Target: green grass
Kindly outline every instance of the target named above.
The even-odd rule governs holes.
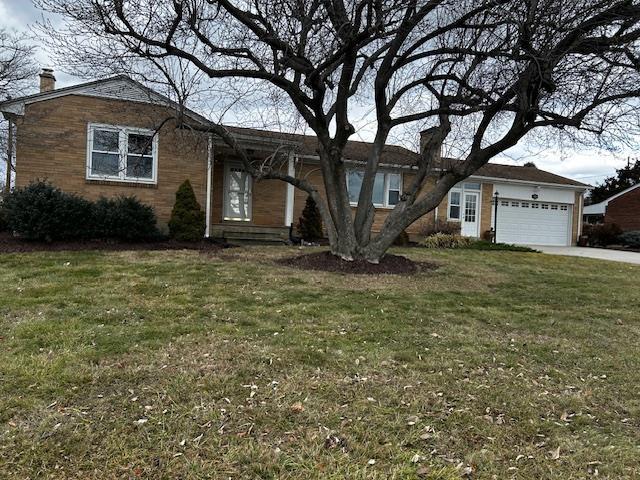
[[[630,265],[528,253],[458,250],[407,249],[394,252],[441,264],[438,270],[411,277],[370,277],[299,271],[272,265],[272,258],[297,253],[297,249],[255,247],[228,250],[217,257],[196,252],[50,253],[1,255],[0,265],[0,478],[333,479],[458,479],[467,474],[477,479],[569,479],[596,478],[638,478],[640,474],[640,268]]]

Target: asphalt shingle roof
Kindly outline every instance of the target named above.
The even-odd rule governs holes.
[[[493,163],[488,163],[479,169],[473,176],[478,176],[511,180],[586,187],[590,186],[581,182],[533,167],[508,165]],[[227,127],[232,133],[296,143],[300,154],[315,156],[318,151],[318,142],[316,137],[311,135],[292,134],[247,128],[235,127]],[[410,166],[415,165],[418,157],[417,153],[401,146],[387,145],[383,151],[381,163],[385,164]],[[358,141],[349,141],[344,151],[345,159],[357,162],[366,162],[371,148],[371,143]],[[460,160],[444,158],[442,164],[443,168],[451,167],[455,162],[460,162]]]

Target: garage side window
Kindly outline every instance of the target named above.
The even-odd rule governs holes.
[[[449,195],[449,199],[448,220],[460,220],[460,206],[461,192],[457,191],[450,191]]]
[[[87,169],[87,178],[111,181],[118,181],[142,183],[156,183],[157,175],[157,161],[158,143],[157,136],[152,130],[104,125],[90,124],[88,128]]]

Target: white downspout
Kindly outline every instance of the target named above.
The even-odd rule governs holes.
[[[284,222],[286,227],[288,227],[293,223],[294,203],[294,186],[287,182],[286,199],[285,214],[285,218]],[[288,169],[287,174],[292,177],[296,176],[295,175],[295,158],[293,152],[289,152],[288,159]]]
[[[582,192],[582,193],[579,197],[579,209],[577,225],[577,233],[576,242],[579,241],[581,234],[582,236],[583,214],[584,192]]]
[[[205,210],[206,220],[205,237],[210,238],[211,210],[212,180],[213,172],[213,140],[211,132],[208,136],[207,155],[207,173],[206,196],[206,206]]]

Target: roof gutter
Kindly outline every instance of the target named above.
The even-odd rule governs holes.
[[[468,178],[484,180],[495,182],[504,182],[520,184],[527,185],[546,186],[556,188],[562,188],[583,191],[585,191],[593,187],[586,185],[576,185],[534,181],[524,180],[512,179],[497,177],[492,177],[476,175],[472,175]]]
[[[576,185],[534,181],[513,179],[498,177],[493,177],[477,175],[472,175],[466,178],[468,179],[483,180],[495,182],[503,182],[539,186],[546,186],[556,188],[562,188],[574,190],[585,191],[593,187],[589,185]],[[417,170],[418,167],[413,165],[392,164],[386,163],[379,163],[380,168],[410,170]],[[345,163],[351,165],[364,165],[366,162],[353,160],[345,159]],[[312,155],[301,155],[298,157],[316,161],[319,161],[319,157]]]

